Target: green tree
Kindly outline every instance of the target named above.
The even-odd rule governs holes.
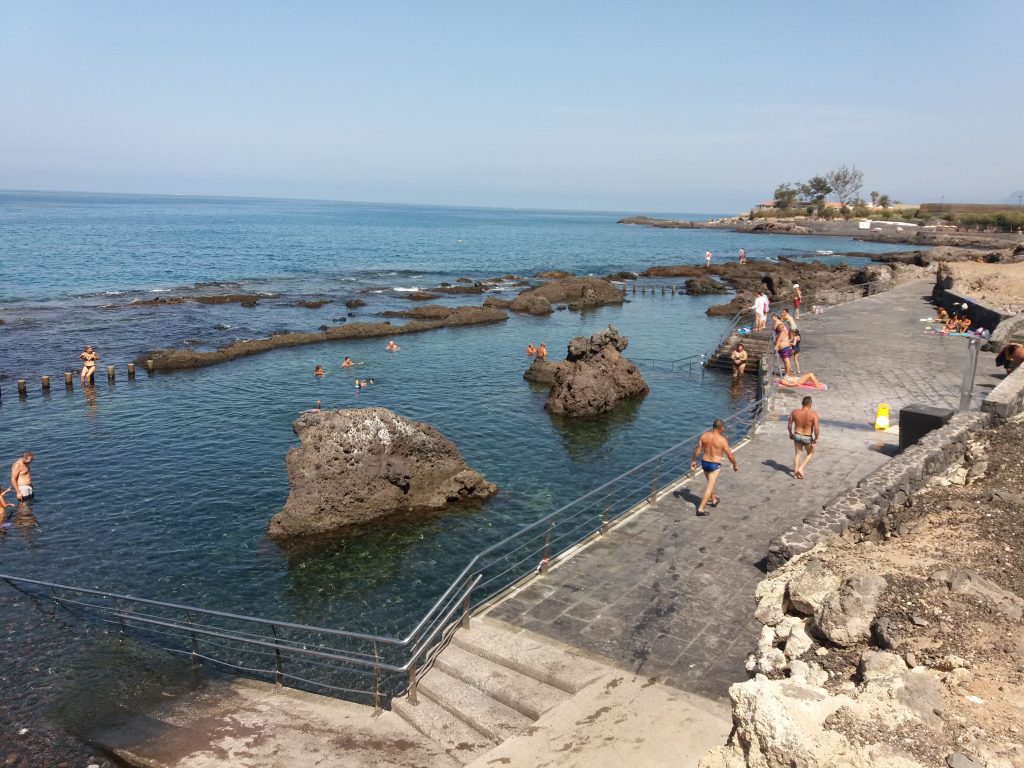
[[[869,195],[871,200],[872,207],[877,207],[879,203],[880,193],[876,191],[871,191]]]
[[[825,174],[825,178],[840,203],[845,207],[849,203],[856,198],[863,183],[863,172],[854,166],[848,167],[843,165],[836,169]]]
[[[821,175],[810,178],[806,183],[800,185],[799,189],[805,200],[812,203],[817,203],[825,199],[833,190],[827,179]]]
[[[791,183],[780,184],[775,190],[774,195],[774,200],[776,208],[786,210],[795,206],[798,196],[798,190]]]
[[[887,209],[890,207],[891,203],[890,197],[886,194],[883,194],[878,197],[877,202],[883,209]]]

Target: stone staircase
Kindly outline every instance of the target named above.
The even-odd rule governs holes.
[[[532,726],[543,714],[556,707],[606,672],[607,667],[549,642],[533,642],[514,627],[486,618],[473,619],[471,628],[456,632],[450,646],[442,652],[418,685],[414,703],[410,695],[393,700],[392,710],[421,733],[442,747],[449,756],[465,765],[512,737],[530,732]]]
[[[746,375],[758,375],[760,360],[769,352],[772,342],[772,335],[769,330],[765,330],[743,335],[735,333],[731,334],[709,358],[705,367],[731,371],[732,369],[731,354],[739,343],[743,344],[749,356],[748,363],[745,370]]]

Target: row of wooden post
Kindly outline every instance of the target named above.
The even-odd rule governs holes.
[[[19,397],[26,398],[28,393],[28,382],[24,379],[17,379],[17,388]],[[63,375],[65,388],[72,391],[75,374],[70,371],[65,371]],[[44,393],[48,393],[51,387],[50,376],[44,374],[41,378],[41,388]],[[130,380],[135,379],[135,363],[130,361],[127,365],[127,375]],[[115,380],[115,366],[109,365],[107,369],[107,380],[112,384]],[[148,358],[145,363],[147,372],[152,375],[155,370],[154,360]],[[90,378],[90,384],[93,384],[94,373]],[[2,391],[0,391],[0,398],[2,398]]]
[[[641,284],[640,289],[641,296],[647,293],[648,286]],[[631,285],[632,293],[634,296],[637,292],[637,284],[634,280]],[[671,295],[676,295],[677,289],[674,284],[669,287]],[[657,286],[653,285],[649,286],[652,296],[656,294]],[[666,295],[666,286],[662,285],[661,288],[661,294],[662,296]],[[623,286],[623,295],[626,295],[627,291],[625,284]]]

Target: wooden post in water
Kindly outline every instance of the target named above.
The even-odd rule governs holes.
[[[636,295],[636,282],[635,280],[632,284],[632,294]]]
[[[672,283],[671,290],[671,295],[676,295],[676,286],[673,284]]]
[[[63,375],[66,389],[70,390],[73,389],[73,376],[72,372],[65,371]]]
[[[50,376],[45,375],[41,377],[41,387],[43,392],[50,392]]]
[[[155,368],[155,364],[153,359],[146,359],[146,366],[147,371],[151,376],[154,372]]]
[[[664,296],[665,294],[665,287],[663,284],[661,287],[661,295]]]
[[[17,382],[17,386],[19,397],[23,398],[27,398],[27,381],[23,379],[19,379]]]
[[[133,380],[135,377],[135,363],[130,361],[127,365],[127,374],[129,379]]]
[[[112,365],[107,365],[107,372],[108,382],[114,383],[115,379],[115,367]]]

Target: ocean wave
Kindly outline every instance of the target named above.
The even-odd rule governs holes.
[[[153,293],[164,293],[173,291],[175,289],[169,288],[158,288],[156,289],[152,289],[148,292]]]
[[[424,290],[423,288],[415,286],[411,287],[405,287],[396,286],[392,290],[399,292],[419,292]]]

